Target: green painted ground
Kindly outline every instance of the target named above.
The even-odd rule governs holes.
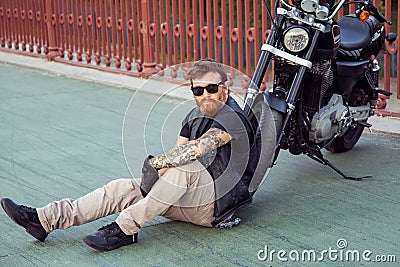
[[[285,152],[281,153],[277,166],[273,168],[268,179],[257,193],[253,205],[237,214],[243,219],[240,226],[230,230],[209,229],[188,224],[157,219],[146,225],[140,233],[138,244],[106,253],[95,252],[82,242],[83,237],[113,220],[115,215],[85,225],[51,233],[45,243],[37,242],[0,211],[0,266],[361,266],[398,266],[400,261],[400,139],[364,134],[358,146],[352,151],[342,155],[326,153],[328,158],[347,172],[356,175],[374,175],[373,179],[361,182],[347,181],[341,179],[329,169],[303,156],[294,157]],[[130,99],[134,95],[134,91],[60,77],[10,65],[0,64],[0,197],[10,197],[17,202],[31,206],[41,206],[50,201],[66,197],[76,198],[100,186],[113,179],[130,176],[124,157],[121,138],[124,114]],[[142,95],[137,104],[137,131],[132,136],[133,148],[136,144],[139,152],[131,157],[134,175],[138,175],[143,159],[147,152],[156,153],[160,151],[160,127],[157,123],[145,124],[146,109],[159,99],[154,95]],[[152,118],[163,117],[161,112],[179,104],[179,100],[161,99]],[[174,117],[169,119],[172,126],[162,139],[169,146],[175,138],[175,134],[180,122]],[[363,258],[363,251],[373,261],[377,256],[395,255],[397,263],[366,262]],[[346,255],[351,258],[359,252],[360,262],[346,262]],[[339,249],[336,242],[340,239],[347,240],[347,247]],[[261,261],[266,255],[263,251],[266,245],[272,260]],[[146,145],[143,144],[143,127],[146,127]],[[278,253],[271,250],[280,251],[282,260],[278,260]],[[316,251],[316,260],[312,259],[312,251]],[[292,260],[298,253],[300,260]],[[302,253],[307,257],[301,261]],[[317,262],[322,255],[323,261]]]

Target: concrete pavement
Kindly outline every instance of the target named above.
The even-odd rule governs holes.
[[[145,225],[139,235],[139,244],[106,253],[95,252],[82,242],[83,237],[115,219],[115,215],[78,227],[51,233],[45,243],[36,241],[15,224],[0,209],[0,266],[291,266],[397,266],[400,259],[400,227],[400,191],[398,158],[400,149],[399,137],[372,135],[366,132],[353,150],[343,154],[325,153],[328,159],[348,173],[357,176],[372,175],[373,179],[357,182],[344,180],[327,168],[303,156],[293,156],[283,151],[268,178],[256,194],[253,204],[238,213],[243,223],[232,230],[210,229],[179,222],[172,222],[159,218]],[[68,78],[92,70],[72,68],[72,74],[56,74],[8,64],[0,64],[0,197],[10,197],[19,203],[37,207],[58,199],[67,197],[76,198],[116,178],[131,177],[123,156],[121,137],[125,110],[135,91],[123,89],[124,85],[111,85],[118,77],[94,71],[109,83],[95,83],[88,78],[84,81]],[[150,107],[155,120],[172,107],[179,106],[182,100],[174,98],[160,98],[155,94],[143,94],[135,104],[136,111],[134,147],[138,148],[137,156],[131,159],[133,175],[137,176],[146,152],[157,153],[160,149],[160,124],[146,124],[147,114],[143,112]],[[170,146],[176,136],[168,134],[180,127],[178,117],[172,116],[168,120],[175,127],[165,128],[161,143]],[[127,88],[143,80],[122,76]],[[44,61],[43,64],[53,70],[70,67]],[[30,59],[38,69],[38,59]],[[353,256],[360,256],[359,260],[351,260]],[[377,263],[384,258],[387,263]]]

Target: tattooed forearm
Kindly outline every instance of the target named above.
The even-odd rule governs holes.
[[[213,128],[208,130],[204,135],[197,139],[189,141],[183,144],[177,146],[168,152],[157,156],[151,159],[150,162],[154,167],[158,169],[181,166],[192,161],[199,159],[202,155],[207,153],[229,142],[231,138],[229,134],[217,128]]]
[[[157,156],[151,159],[150,162],[154,167],[158,169],[165,168],[180,166],[197,159],[201,156],[200,152],[197,147],[197,140],[193,140],[177,146],[168,152]]]

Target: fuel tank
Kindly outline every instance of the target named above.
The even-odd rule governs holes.
[[[335,21],[331,24],[327,23],[326,27],[326,31],[325,32],[320,34],[319,37],[317,46],[316,50],[313,55],[312,60],[314,61],[329,60],[333,58],[337,55],[340,45],[341,38],[339,25],[337,25]]]

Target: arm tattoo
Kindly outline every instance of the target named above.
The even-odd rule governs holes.
[[[175,147],[168,152],[157,156],[151,159],[150,162],[157,169],[173,167],[181,166],[195,160],[199,159],[202,155],[207,153],[229,142],[231,138],[229,134],[217,128],[213,128],[208,130],[204,135],[197,139],[189,141]]]

